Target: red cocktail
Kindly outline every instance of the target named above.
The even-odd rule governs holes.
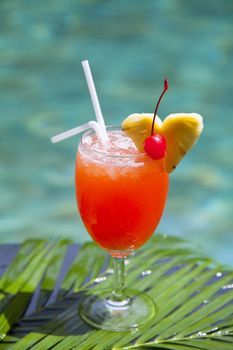
[[[125,289],[124,284],[124,260],[126,256],[146,242],[153,233],[159,222],[164,208],[168,190],[169,177],[165,170],[164,159],[156,161],[145,154],[140,154],[132,141],[119,128],[109,127],[108,132],[109,142],[105,145],[100,144],[94,132],[90,131],[83,135],[77,154],[75,178],[77,201],[81,217],[90,235],[100,246],[108,251],[114,258],[116,277],[116,285],[113,293],[109,290],[100,292],[100,294],[88,297],[81,307],[81,314],[84,319],[95,327],[117,331],[131,329],[144,323],[155,315],[155,307],[153,303],[146,295],[133,290]]]

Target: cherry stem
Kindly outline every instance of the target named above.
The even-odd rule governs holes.
[[[153,130],[154,130],[154,126],[155,120],[157,113],[158,108],[161,100],[164,94],[168,88],[168,81],[166,78],[164,81],[164,88],[162,94],[160,96],[156,106],[153,118],[151,133],[151,137],[154,133]]]

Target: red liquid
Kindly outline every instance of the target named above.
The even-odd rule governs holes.
[[[93,239],[102,247],[110,251],[127,251],[136,249],[145,243],[153,233],[159,222],[164,208],[168,190],[168,175],[165,171],[163,161],[156,161],[147,156],[135,156],[136,163],[131,160],[123,159],[124,164],[119,164],[120,158],[109,159],[106,165],[106,156],[102,156],[103,161],[98,157],[98,162],[91,152],[83,151],[80,149],[77,155],[75,179],[77,201],[81,217],[87,230]]]

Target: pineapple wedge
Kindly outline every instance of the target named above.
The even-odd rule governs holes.
[[[171,114],[166,117],[163,122],[161,120],[157,115],[155,119],[154,132],[164,136],[167,143],[167,149],[165,157],[166,170],[169,174],[173,171],[184,156],[192,147],[198,139],[203,129],[203,120],[200,114],[194,113],[179,113],[175,114]],[[144,152],[144,144],[145,140],[151,133],[151,129],[153,118],[153,114],[146,113],[140,114],[135,113],[127,117],[123,122],[121,126],[123,131],[132,139],[140,152]]]

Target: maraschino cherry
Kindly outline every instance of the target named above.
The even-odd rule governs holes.
[[[166,78],[164,81],[164,88],[162,93],[160,96],[156,106],[153,119],[151,132],[151,136],[147,137],[145,140],[144,145],[144,149],[147,154],[152,158],[156,160],[158,160],[164,157],[166,152],[166,140],[164,136],[153,132],[154,128],[155,119],[156,117],[158,108],[161,100],[164,94],[168,88],[168,82]]]

